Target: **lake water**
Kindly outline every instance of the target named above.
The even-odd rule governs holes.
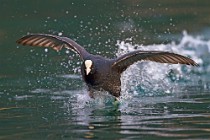
[[[210,2],[206,0],[201,2],[196,0],[186,1],[139,1],[124,0],[120,1],[95,0],[89,1],[82,0],[58,1],[36,1],[16,0],[12,1],[2,0],[0,4],[0,117],[0,139],[75,139],[163,139],[210,139],[210,15]],[[201,66],[197,67],[178,65],[172,65],[147,62],[136,63],[124,72],[122,76],[122,94],[119,104],[114,104],[113,98],[103,92],[94,100],[88,97],[86,87],[80,75],[80,68],[81,62],[75,54],[64,49],[60,53],[49,49],[16,45],[15,41],[28,33],[45,33],[66,36],[75,40],[90,52],[112,58],[137,49],[144,50],[155,50],[172,51],[189,57],[196,61]]]

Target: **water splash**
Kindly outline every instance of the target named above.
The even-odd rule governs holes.
[[[80,93],[76,94],[76,100],[77,100],[76,104],[73,104],[74,107],[79,108],[92,107],[100,109],[104,108],[108,106],[112,105],[112,103],[114,100],[113,96],[111,96],[108,92],[102,91],[98,91],[94,92],[94,99],[90,98],[89,94],[88,96],[88,91],[84,89],[85,90],[80,91]]]
[[[133,65],[127,70],[123,74],[121,81],[122,81],[122,88],[123,98],[128,99],[126,98],[132,97],[136,95],[141,96],[152,96],[163,95],[173,93],[178,89],[179,85],[187,82],[191,82],[196,79],[191,78],[195,75],[199,78],[201,73],[205,73],[210,71],[210,62],[208,61],[210,57],[210,40],[205,40],[200,37],[194,37],[190,35],[184,30],[183,36],[179,43],[172,42],[168,44],[159,44],[149,45],[145,46],[136,44],[126,43],[126,41],[117,41],[118,50],[117,55],[119,56],[125,53],[136,50],[146,50],[167,51],[177,53],[191,58],[198,63],[201,67],[184,66],[179,64],[173,65],[163,64],[151,62],[145,62],[137,63]],[[132,39],[129,40],[132,41]]]
[[[196,82],[201,76],[201,74],[210,71],[209,62],[208,60],[210,56],[210,40],[205,40],[200,37],[194,37],[188,34],[184,30],[182,39],[178,43],[174,42],[167,44],[159,44],[149,45],[145,46],[136,44],[126,43],[126,41],[118,41],[116,45],[118,46],[118,50],[117,55],[119,56],[125,53],[136,50],[156,50],[167,51],[177,53],[191,58],[198,63],[201,67],[186,66],[178,64],[174,65],[156,63],[152,62],[145,62],[137,63],[131,66],[123,73],[121,81],[122,83],[121,109],[124,109],[133,104],[133,102],[143,102],[138,99],[153,96],[166,97],[168,94],[170,98],[175,93],[182,88],[184,84]],[[90,99],[88,95],[86,89],[82,92],[77,94],[76,102],[73,106],[77,108],[84,108],[88,106],[91,107],[104,108],[107,104],[110,105],[110,97],[99,96],[94,100]],[[176,98],[174,96],[172,100]],[[105,95],[104,94],[99,95]]]

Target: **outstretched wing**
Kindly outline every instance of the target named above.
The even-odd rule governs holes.
[[[45,47],[49,47],[57,51],[59,51],[64,47],[73,51],[80,55],[81,59],[83,59],[89,55],[90,55],[86,50],[74,41],[66,37],[62,37],[53,35],[45,34],[31,34],[23,37],[16,41],[19,44],[23,45],[36,46]]]
[[[177,54],[168,52],[156,51],[142,51],[138,50],[138,51],[131,52],[121,56],[117,58],[116,59],[112,65],[113,70],[114,69],[116,69],[120,72],[122,72],[128,68],[129,66],[138,61],[152,61],[162,63],[180,64],[183,64],[197,66],[198,64],[191,59],[187,57]]]

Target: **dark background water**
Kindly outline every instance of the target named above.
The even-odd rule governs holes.
[[[48,1],[2,0],[0,2],[0,139],[86,139],[90,138],[101,139],[179,139],[208,139],[210,136],[210,115],[209,110],[210,106],[209,77],[209,51],[210,45],[209,41],[210,29],[210,2],[207,0],[174,1],[118,0],[113,1],[107,0],[93,0],[89,1],[83,0],[65,0],[61,1],[55,0]],[[67,36],[73,39],[83,46],[92,53],[102,55],[106,57],[115,57],[120,45],[115,45],[120,41],[128,42],[129,45],[134,47],[136,44],[146,46],[156,44],[161,44],[166,47],[172,42],[178,43],[172,47],[174,49],[181,44],[180,41],[186,39],[188,42],[182,46],[193,47],[193,52],[200,55],[193,54],[188,56],[198,56],[203,60],[199,68],[194,68],[186,73],[185,66],[182,71],[187,78],[168,85],[170,87],[178,83],[176,90],[168,94],[165,90],[163,84],[154,82],[155,76],[147,78],[152,87],[148,87],[147,83],[139,81],[150,90],[142,90],[142,86],[133,86],[129,91],[131,98],[125,100],[118,106],[112,105],[111,99],[99,99],[95,101],[88,99],[84,84],[80,76],[79,67],[81,63],[74,53],[69,53],[64,50],[58,53],[51,50],[46,50],[42,48],[35,48],[22,46],[18,46],[14,41],[29,33],[48,33],[58,35]],[[127,74],[138,75],[138,70],[134,71],[128,70]],[[154,86],[163,86],[156,92],[151,92]],[[131,78],[124,78],[125,83],[133,83]],[[179,49],[179,53],[185,53],[186,49]],[[181,34],[185,29],[189,35]],[[153,67],[160,70],[162,66]],[[132,41],[128,40],[132,37]]]

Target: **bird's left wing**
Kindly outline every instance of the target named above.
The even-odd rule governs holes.
[[[85,60],[84,59],[85,57],[89,55],[89,53],[82,47],[74,41],[69,38],[65,37],[55,36],[57,35],[41,34],[31,34],[23,37],[16,41],[18,44],[25,45],[34,46],[45,47],[49,47],[57,51],[59,51],[64,47],[73,51],[80,55],[81,59]]]
[[[178,54],[168,52],[158,51],[145,51],[137,50],[139,51],[134,51],[123,55],[115,59],[115,60],[112,65],[112,68],[117,70],[120,72],[122,72],[128,68],[129,66],[138,61],[152,61],[162,63],[180,64],[192,65],[194,66],[198,65],[196,62],[189,58]]]

